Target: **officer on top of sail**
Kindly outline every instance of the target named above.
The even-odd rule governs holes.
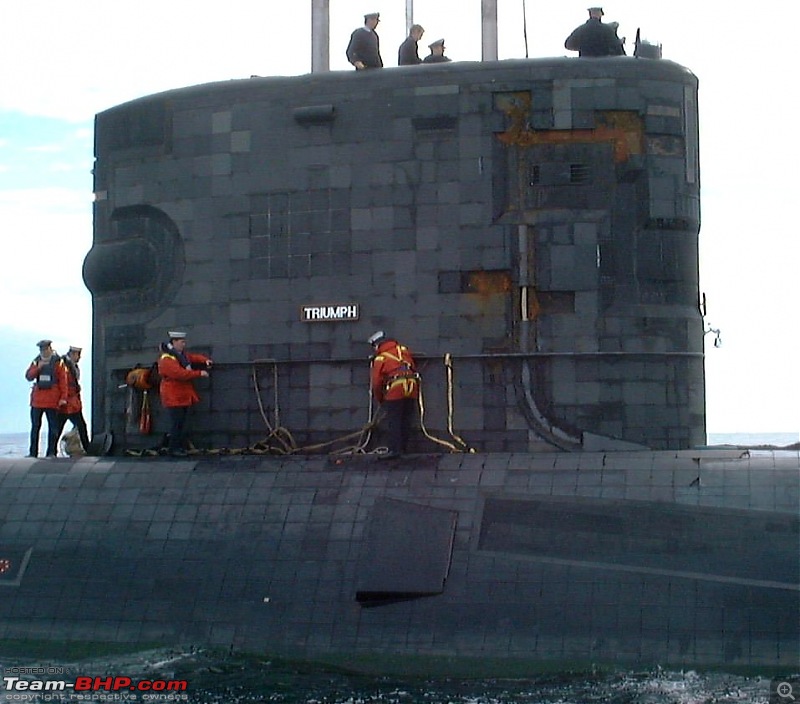
[[[433,63],[440,63],[451,62],[450,58],[444,55],[445,47],[445,40],[442,38],[435,41],[429,44],[430,53],[422,62],[426,64]]]
[[[418,54],[418,43],[425,31],[423,27],[418,24],[413,24],[409,31],[409,35],[400,46],[398,50],[398,66],[417,65],[423,62]]]
[[[346,52],[348,61],[358,70],[382,68],[383,62],[380,53],[379,37],[375,30],[380,20],[380,13],[368,13],[364,17],[364,26],[360,27],[353,31]]]
[[[565,42],[565,48],[572,51],[578,51],[580,57],[600,57],[624,55],[623,41],[617,36],[616,23],[604,24],[601,19],[604,14],[602,7],[592,7],[588,9],[589,18],[586,22],[575,29],[567,38]]]

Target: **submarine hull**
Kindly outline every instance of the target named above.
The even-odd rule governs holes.
[[[798,483],[800,464],[797,452],[704,450],[675,452],[421,455],[385,462],[369,456],[298,458],[243,456],[181,461],[122,459],[0,460],[0,638],[10,639],[213,646],[356,664],[380,657],[393,657],[394,667],[418,654],[451,662],[480,658],[499,675],[521,660],[527,668],[594,663],[793,668],[798,660]]]

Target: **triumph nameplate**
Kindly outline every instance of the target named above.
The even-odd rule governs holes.
[[[310,305],[301,307],[301,320],[304,322],[318,322],[351,321],[358,320],[360,312],[358,304],[343,304],[339,305],[332,305],[316,306]]]

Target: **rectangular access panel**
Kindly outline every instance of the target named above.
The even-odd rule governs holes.
[[[457,520],[457,512],[391,499],[379,499],[375,504],[369,517],[367,537],[360,560],[356,599],[364,605],[376,605],[393,601],[433,595],[442,593],[449,569]]]

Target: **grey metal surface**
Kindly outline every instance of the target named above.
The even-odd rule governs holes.
[[[712,515],[704,508],[614,499],[533,497],[523,498],[487,498],[483,512],[478,549],[562,564],[588,564],[603,569],[686,577],[706,581],[794,590],[800,580],[796,564],[785,558],[800,546],[800,517],[790,514],[779,516],[736,509],[716,509]]]
[[[125,371],[137,363],[149,364],[170,325],[190,330],[190,345],[218,362],[213,380],[200,384],[203,400],[195,415],[195,441],[200,447],[247,446],[262,438],[265,431],[252,383],[251,360],[276,359],[279,373],[259,366],[264,397],[301,444],[335,438],[362,427],[367,417],[365,338],[375,329],[385,329],[428,358],[424,371],[431,430],[446,430],[448,387],[442,356],[453,355],[456,430],[473,446],[485,452],[530,451],[545,443],[580,447],[582,437],[603,438],[603,450],[618,440],[658,449],[691,447],[705,440],[703,326],[698,304],[699,162],[697,152],[697,79],[674,62],[621,59],[548,59],[501,61],[229,81],[174,90],[123,104],[96,116],[95,237],[83,269],[95,311],[92,394],[94,431],[114,431],[119,443],[141,448],[152,440],[138,435],[125,394],[115,389]],[[345,321],[302,322],[302,306],[357,305],[359,316]]]
[[[377,602],[394,598],[411,598],[442,593],[450,565],[457,518],[457,512],[434,508],[409,502],[383,498],[377,500],[370,512],[369,522],[356,582],[356,597],[359,602]]]
[[[354,657],[378,653],[520,658],[539,664],[554,661],[794,667],[800,654],[797,526],[800,486],[800,457],[797,452],[684,452],[582,453],[410,456],[394,463],[369,458],[276,458],[238,457],[184,461],[140,460],[0,460],[0,557],[12,563],[0,582],[17,579],[17,561],[30,554],[21,579],[1,586],[0,638],[211,644],[292,655],[348,653]],[[442,594],[366,608],[355,600],[375,506],[410,504],[409,517],[431,511],[458,516]],[[580,531],[551,513],[508,515],[518,526],[534,524],[564,539],[550,547],[486,544],[486,535],[504,502],[547,502],[575,515],[591,507],[595,528],[636,514],[641,526],[623,530],[630,542],[613,553],[595,550],[584,539],[593,534],[602,545],[603,530]],[[650,522],[662,545],[682,546],[681,556],[666,554],[665,570],[652,561],[642,522]],[[427,576],[441,581],[442,561],[433,561]],[[703,541],[687,539],[687,525],[702,533]],[[733,550],[732,535],[744,547]]]

